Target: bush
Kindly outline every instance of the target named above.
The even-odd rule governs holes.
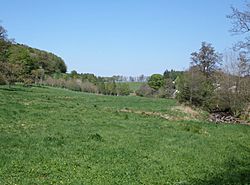
[[[151,88],[148,84],[144,84],[136,91],[136,95],[138,96],[147,97],[152,97],[154,95],[155,91],[153,88]]]
[[[105,83],[105,94],[108,95],[117,95],[116,87],[116,83],[113,81],[114,82],[109,82]]]
[[[211,100],[211,102],[213,102],[210,106],[210,110],[212,111],[216,111],[229,112],[236,117],[243,116],[243,118],[246,113],[250,102],[250,93],[249,89],[250,85],[250,81],[249,77],[242,77],[238,78],[234,76],[226,74],[221,74],[219,80],[218,79],[219,84],[214,93],[214,95]]]
[[[87,82],[82,82],[80,85],[81,91],[91,93],[97,93],[98,91],[98,90],[97,86],[90,82],[86,81]]]
[[[166,89],[163,87],[162,86],[159,90],[154,93],[154,96],[157,98],[170,98],[171,96],[167,90],[168,89]]]
[[[185,72],[183,76],[179,78],[177,86],[178,88],[179,94],[178,92],[177,98],[180,103],[188,103],[192,105],[208,108],[210,103],[211,103],[211,99],[213,95],[214,91],[214,86],[211,81],[207,80],[205,76],[199,71],[192,67],[189,71]]]
[[[4,76],[3,75],[2,76],[0,72],[0,85],[5,85],[6,84],[6,80]]]
[[[117,83],[116,87],[117,95],[125,96],[130,94],[131,91],[128,84],[124,83]]]
[[[73,79],[71,80],[66,81],[65,87],[68,89],[76,91],[81,91],[81,84],[80,83],[82,82]]]
[[[157,97],[162,98],[173,98],[175,90],[175,85],[172,80],[173,79],[167,78],[165,80],[164,78],[164,83],[163,87],[160,88],[157,93]]]

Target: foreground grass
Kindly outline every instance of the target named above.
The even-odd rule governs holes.
[[[113,97],[79,93],[61,89],[42,87],[25,88],[16,86],[9,89],[3,86],[0,91],[0,184],[109,184],[246,184],[250,184],[250,127],[242,125],[219,125],[196,121],[168,121],[155,116],[150,116],[118,112],[124,108],[144,111],[167,112],[171,113],[171,108],[176,104],[174,100],[140,98],[136,97]]]

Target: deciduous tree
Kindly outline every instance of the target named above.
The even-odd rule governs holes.
[[[212,76],[214,72],[218,69],[220,64],[221,64],[221,58],[222,60],[221,54],[217,53],[210,43],[202,42],[202,45],[199,51],[200,52],[195,52],[191,53],[191,61],[192,59],[191,65],[193,66],[197,66],[202,73],[208,78]]]
[[[162,75],[160,74],[155,74],[151,75],[151,76],[148,81],[148,85],[155,90],[159,90],[164,84],[164,79]]]

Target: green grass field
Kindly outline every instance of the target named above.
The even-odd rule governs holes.
[[[82,93],[61,89],[45,87],[36,87],[26,88],[19,86],[15,86],[10,89],[3,85],[0,89],[0,185],[57,184],[136,184],[158,185],[173,184],[206,184],[250,184],[250,127],[243,125],[221,125],[199,121],[169,121],[159,117],[133,113],[119,112],[123,109],[158,112],[174,114],[172,108],[177,104],[174,100],[142,98],[138,97],[114,97]]]

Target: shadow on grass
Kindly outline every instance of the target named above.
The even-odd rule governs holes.
[[[0,86],[0,90],[3,91],[17,91],[28,92],[28,89],[22,88],[15,86],[9,86],[11,87],[5,86]]]
[[[48,88],[52,86],[41,85],[37,84],[34,84],[30,87],[33,87],[45,89],[50,89]]]
[[[249,151],[250,149],[246,147],[244,147],[247,155],[244,158],[244,160],[240,160],[235,158],[234,157],[228,160],[224,165],[224,169],[227,169],[222,173],[220,173],[210,177],[208,177],[208,179],[203,180],[199,180],[195,181],[195,179],[193,184],[198,185],[202,184],[203,185],[221,185],[219,184],[225,185],[223,184],[232,185],[245,185],[250,184],[250,153]]]
[[[47,89],[49,88],[47,86],[35,85],[28,86],[20,85],[12,85],[14,86],[3,85],[1,86],[0,84],[0,92],[1,90],[4,91],[10,91],[14,92],[12,91],[26,92],[30,92],[32,87]]]

